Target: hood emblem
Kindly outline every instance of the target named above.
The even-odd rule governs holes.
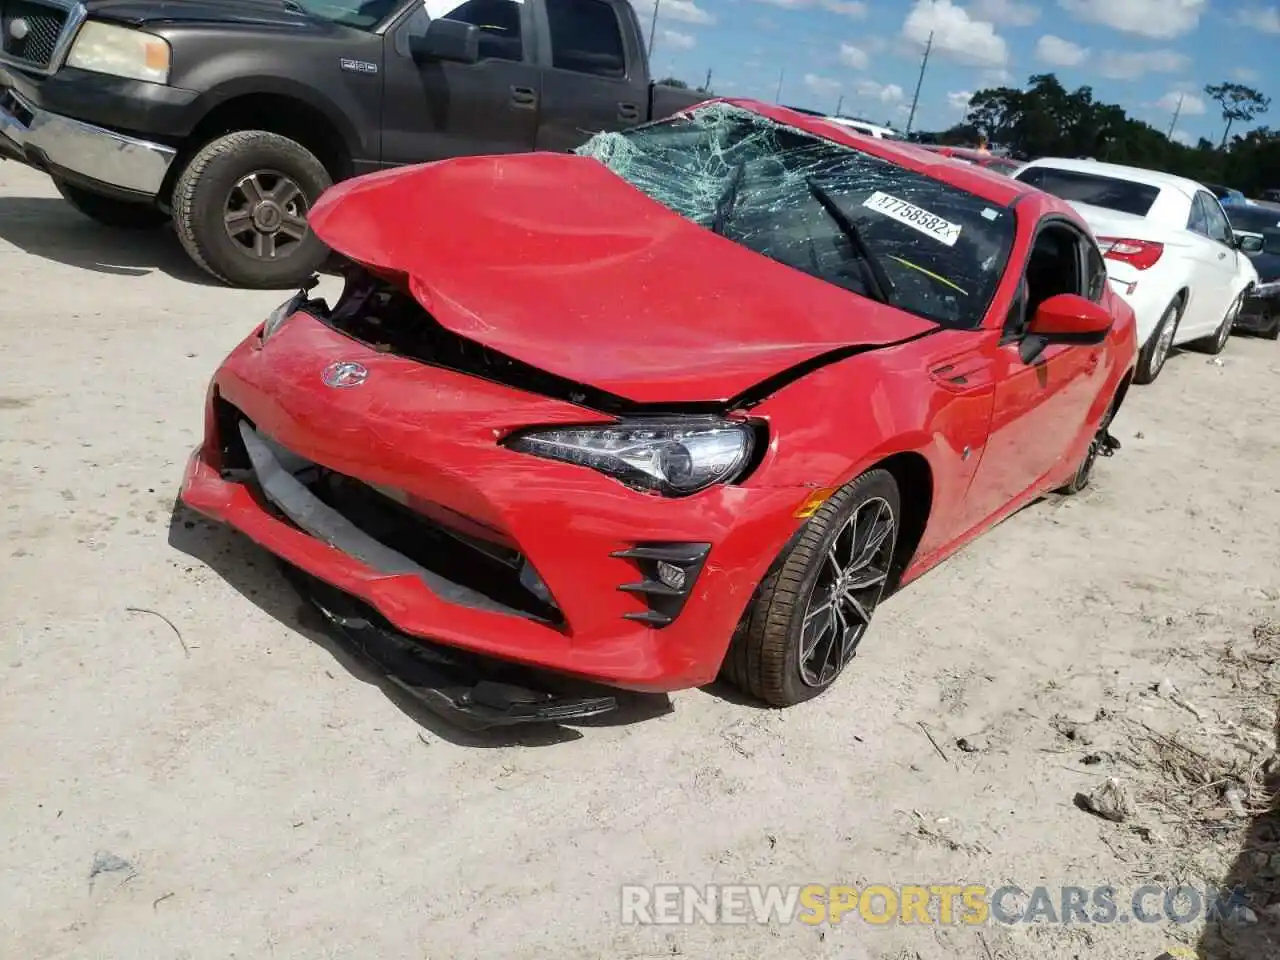
[[[28,35],[30,31],[29,23],[23,18],[19,17],[10,21],[8,31],[11,38],[17,41],[24,40]]]
[[[364,365],[353,361],[340,361],[331,364],[325,368],[322,374],[322,380],[328,387],[339,388],[354,387],[363,384],[368,376],[368,370]]]

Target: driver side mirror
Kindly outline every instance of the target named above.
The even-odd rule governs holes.
[[[1104,341],[1114,322],[1113,317],[1104,307],[1084,297],[1072,294],[1059,294],[1042,301],[1028,327],[1021,351],[1023,361],[1029,364],[1035,361],[1047,346],[1055,344],[1080,346],[1097,345]]]
[[[1246,254],[1261,252],[1263,248],[1263,238],[1255,235],[1241,234],[1235,235],[1235,247]]]
[[[431,20],[424,34],[410,38],[410,54],[417,63],[442,60],[465,63],[476,63],[479,59],[480,29],[473,24],[442,18]]]

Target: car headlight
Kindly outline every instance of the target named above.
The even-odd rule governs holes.
[[[74,68],[125,78],[164,84],[168,82],[171,54],[169,44],[163,38],[135,29],[94,21],[88,21],[80,28],[65,64]]]
[[[261,338],[264,342],[269,338],[292,316],[301,308],[306,299],[306,292],[302,291],[293,295],[290,299],[283,303],[272,311],[263,322],[261,332]]]
[[[632,418],[616,424],[585,427],[564,427],[526,431],[507,439],[504,443],[511,449],[551,459],[593,468],[634,488],[667,496],[685,496],[717,483],[735,479],[749,462],[755,440],[751,425],[709,417]]]

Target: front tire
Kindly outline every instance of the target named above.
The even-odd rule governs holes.
[[[879,468],[865,473],[829,498],[775,561],[749,605],[731,643],[723,669],[726,679],[750,695],[773,706],[790,706],[815,697],[832,685],[853,657],[889,580],[900,523],[901,510],[899,489],[891,474]]]
[[[1215,356],[1222,353],[1228,342],[1236,319],[1243,304],[1246,295],[1243,291],[1232,303],[1219,327],[1212,335],[1188,345],[1200,352]]]
[[[146,203],[121,200],[83,189],[56,179],[54,185],[62,197],[75,209],[83,215],[104,226],[116,229],[135,230],[155,229],[167,222],[170,217],[156,207]]]
[[[1167,307],[1158,324],[1139,353],[1133,383],[1144,385],[1154,382],[1163,368],[1174,339],[1180,319],[1184,300],[1179,296]]]
[[[317,270],[328,256],[328,250],[307,226],[307,212],[333,180],[318,159],[300,143],[271,132],[250,130],[232,133],[211,141],[192,157],[175,184],[172,207],[176,231],[189,256],[206,271],[232,285],[249,288],[284,288],[300,285]]]

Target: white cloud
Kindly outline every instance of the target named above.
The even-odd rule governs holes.
[[[812,73],[804,74],[803,82],[806,88],[811,92],[820,97],[829,97],[836,96],[842,87],[839,81]]]
[[[978,66],[1003,66],[1008,60],[1008,48],[1004,39],[997,34],[991,22],[973,19],[965,9],[956,5],[949,0],[917,0],[903,24],[902,35],[908,40],[921,45],[925,44],[932,32],[934,49],[958,61]]]
[[[1266,8],[1256,7],[1238,11],[1235,16],[1235,21],[1238,25],[1268,33],[1280,34],[1280,7],[1271,6]]]
[[[1188,33],[1197,27],[1201,15],[1207,8],[1209,0],[1059,0],[1059,4],[1079,19],[1103,25],[1121,31],[1158,39],[1168,39]]]
[[[1037,43],[1035,53],[1038,59],[1052,66],[1059,67],[1072,67],[1080,65],[1088,58],[1089,50],[1069,41],[1053,35],[1042,35]]]
[[[709,25],[715,23],[715,17],[693,0],[661,0],[659,20],[671,20],[694,25]],[[648,24],[653,13],[654,0],[631,0],[643,23]]]
[[[666,46],[687,50],[696,47],[696,40],[692,35],[668,29],[664,29],[661,33],[662,40]]]
[[[1193,94],[1173,90],[1169,92],[1154,103],[1153,107],[1169,112],[1179,111],[1179,116],[1198,116],[1206,113],[1206,105],[1203,99]],[[1181,109],[1179,110],[1179,102],[1181,98]]]
[[[861,0],[756,0],[756,2],[765,3],[786,9],[819,8],[855,19],[861,19],[865,17],[868,11],[867,4]]]
[[[1027,26],[1033,23],[1039,18],[1041,11],[1037,6],[1015,0],[973,0],[969,7],[971,15],[979,19],[1012,26]]]
[[[1149,73],[1174,73],[1187,69],[1191,66],[1190,59],[1185,55],[1169,49],[1139,52],[1133,51],[1105,51],[1094,59],[1095,68],[1102,76],[1112,79],[1134,79]]]
[[[1244,83],[1252,83],[1257,82],[1260,78],[1260,74],[1255,70],[1244,67],[1240,67],[1232,70],[1233,77],[1238,81]]]
[[[896,84],[883,85],[875,81],[869,80],[861,80],[854,87],[855,92],[860,99],[867,100],[878,100],[887,104],[897,103],[904,99],[905,94],[902,88]]]
[[[982,71],[979,76],[982,86],[1000,86],[1007,85],[1012,79],[1011,72],[1004,68],[998,68]]]
[[[955,91],[947,93],[947,99],[948,107],[954,112],[962,114],[966,113],[973,95],[972,91]]]
[[[1184,130],[1178,129],[1173,132],[1171,139],[1181,144],[1190,146],[1193,142],[1193,137]]]
[[[869,58],[867,52],[856,46],[843,42],[840,46],[839,59],[842,64],[857,70],[864,70],[868,68]]]

